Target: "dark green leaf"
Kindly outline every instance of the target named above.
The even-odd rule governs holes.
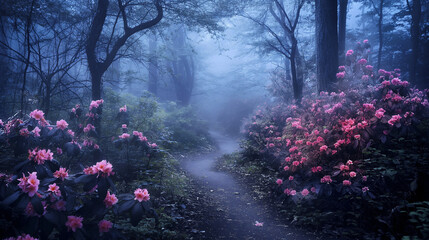
[[[6,205],[6,206],[10,205],[16,201],[19,197],[21,195],[21,191],[18,191],[14,193],[9,196],[1,202],[2,205]]]
[[[119,205],[118,211],[121,215],[124,211],[125,212],[132,208],[137,202],[137,201],[132,199],[130,200],[124,201],[123,203]]]
[[[33,198],[32,196],[31,202],[33,206],[33,207],[37,214],[42,215],[44,211],[44,208],[42,203],[41,198],[39,198],[36,194]]]
[[[140,221],[143,217],[143,209],[140,203],[134,205],[131,211],[131,223],[133,226],[137,226]]]

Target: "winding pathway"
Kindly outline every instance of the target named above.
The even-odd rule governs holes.
[[[306,234],[293,229],[278,220],[270,214],[268,207],[260,204],[251,197],[249,191],[245,186],[241,186],[232,176],[227,173],[214,171],[215,160],[225,154],[231,153],[239,149],[238,142],[234,139],[227,137],[215,132],[211,132],[212,137],[215,139],[219,147],[218,151],[192,157],[183,163],[184,168],[200,187],[203,194],[208,194],[217,212],[222,214],[214,213],[204,217],[204,222],[200,225],[204,228],[204,239],[271,239],[304,240],[319,239],[312,235]],[[255,226],[255,221],[264,222],[262,227]]]

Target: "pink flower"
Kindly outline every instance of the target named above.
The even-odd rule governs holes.
[[[289,151],[290,152],[292,153],[293,152],[298,150],[298,147],[294,146],[290,148]]]
[[[353,165],[353,161],[352,160],[348,160],[346,164],[349,165]]]
[[[311,192],[315,193],[316,192],[316,188],[314,187],[312,187],[311,190]]]
[[[112,227],[112,223],[109,221],[105,220],[101,220],[98,224],[99,230],[100,233],[104,233],[109,231]]]
[[[98,108],[102,103],[103,105],[104,100],[102,99],[99,100],[91,101],[89,108],[90,112],[93,108]]]
[[[340,166],[340,170],[343,171],[348,171],[349,170],[349,166],[342,164]]]
[[[354,178],[355,176],[356,178],[356,172],[352,171],[349,173],[350,177]]]
[[[381,83],[383,87],[386,87],[390,85],[392,83],[390,81],[386,80]]]
[[[291,168],[289,166],[285,166],[284,169],[286,171],[287,171]]]
[[[44,115],[43,111],[36,109],[30,113],[30,117],[36,119],[36,120],[40,120],[44,119]]]
[[[367,65],[365,66],[368,71],[372,71],[373,70],[373,66],[371,65]]]
[[[112,206],[118,202],[118,200],[115,195],[116,194],[110,194],[109,190],[108,192],[107,190],[107,194],[104,200],[104,202],[107,208],[111,207]]]
[[[64,130],[68,127],[68,124],[65,120],[61,119],[61,120],[56,122],[57,129],[58,128]]]
[[[47,160],[51,161],[53,158],[53,153],[48,149],[49,150],[41,149],[39,150],[36,148],[32,150],[33,151],[28,150],[29,154],[28,158],[30,161],[32,160],[39,164],[39,165],[44,164],[45,161]]]
[[[336,74],[336,78],[339,79],[344,79],[345,75],[345,72],[340,72]]]
[[[122,124],[122,128],[125,128],[123,129],[127,128],[127,124]]]
[[[68,216],[68,220],[65,224],[70,232],[71,229],[74,233],[79,227],[79,229],[82,228],[82,223],[83,219],[82,217],[72,216]]]
[[[361,79],[364,81],[368,81],[369,80],[369,76],[367,75],[362,75]]]
[[[31,237],[29,234],[22,234],[22,235],[15,238],[13,237],[7,238],[4,240],[39,240],[36,238]]]
[[[74,137],[75,133],[70,129],[69,130],[68,128],[67,133],[73,137]]]
[[[41,129],[40,128],[36,126],[33,130],[32,133],[33,133],[35,137],[40,137],[40,133]]]
[[[344,186],[350,186],[351,184],[352,183],[348,180],[344,180],[343,183]]]
[[[288,180],[289,178],[289,182],[290,181],[294,180],[294,177],[293,176],[289,176]]]
[[[380,119],[383,117],[385,112],[387,112],[382,108],[380,108],[375,112],[375,116]]]
[[[309,193],[310,192],[306,189],[303,189],[301,192],[302,196],[304,196],[304,197],[308,195]]]
[[[123,133],[123,134],[119,136],[119,138],[124,139],[128,139],[130,136],[131,135],[127,133]]]
[[[100,172],[103,173],[105,175],[110,176],[112,173],[113,168],[112,164],[106,161],[107,160],[103,160],[101,161],[96,163],[95,167],[99,173]]]
[[[349,50],[346,52],[346,56],[350,56],[355,52],[353,50]]]
[[[56,150],[58,155],[61,155],[63,152],[61,148],[57,148],[57,150]]]
[[[121,112],[127,112],[127,106],[125,105],[118,110]]]
[[[363,176],[362,179],[362,181],[366,182],[367,180],[367,176]]]
[[[369,188],[365,186],[365,187],[362,188],[362,192],[365,192],[369,191]]]
[[[87,124],[87,125],[84,129],[83,131],[86,133],[96,128],[91,124]]]
[[[278,185],[282,185],[283,182],[282,179],[277,179],[276,182]]]
[[[298,161],[293,161],[292,165],[293,163],[293,166],[299,166],[300,162]]]
[[[262,227],[263,226],[263,222],[260,222],[256,221],[254,225],[258,227]]]
[[[83,168],[83,172],[87,175],[93,175],[98,173],[98,170],[96,166],[95,165],[93,166],[88,167],[84,169]]]
[[[290,162],[291,160],[291,158],[290,157],[286,157],[285,160],[286,162]]]
[[[290,193],[290,195],[295,196],[296,194],[296,190],[291,190]]]
[[[392,85],[401,85],[402,81],[401,80],[397,78],[393,78],[391,81]]]
[[[48,190],[48,192],[51,192],[58,196],[61,196],[61,191],[59,190],[59,186],[56,185],[56,183],[52,184],[50,184]]]
[[[149,194],[147,189],[141,189],[139,188],[134,191],[135,198],[133,199],[136,200],[140,202],[144,201],[148,201],[150,198],[150,194]]]
[[[338,69],[339,72],[344,72],[345,70],[345,66],[339,66]]]
[[[56,178],[62,178],[60,179],[64,181],[64,179],[68,177],[68,170],[65,169],[67,168],[64,168],[60,167],[60,169],[54,172],[53,176]]]
[[[326,175],[322,178],[321,179],[321,183],[325,183],[329,184],[332,183],[332,180],[330,175]]]
[[[31,134],[30,133],[27,128],[24,128],[20,130],[19,133],[21,136],[27,137]]]
[[[367,62],[367,60],[365,59],[360,59],[358,62],[358,64],[365,65]]]
[[[320,147],[320,152],[326,151],[328,148],[326,145],[324,145]]]
[[[399,115],[393,115],[392,117],[388,122],[388,124],[392,125],[392,126],[399,122],[402,117],[398,114]]]
[[[364,111],[371,111],[375,110],[375,109],[374,105],[369,103],[364,103],[366,104],[363,104]]]

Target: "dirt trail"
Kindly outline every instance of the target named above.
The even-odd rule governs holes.
[[[267,206],[263,206],[252,198],[250,192],[245,186],[241,186],[230,174],[214,170],[215,161],[224,154],[231,153],[239,149],[238,142],[234,139],[212,132],[212,136],[217,142],[219,147],[218,151],[193,157],[184,162],[184,167],[190,177],[194,179],[200,189],[198,189],[198,194],[207,195],[212,209],[207,211],[204,215],[198,230],[203,230],[204,234],[196,238],[213,239],[283,239],[292,240],[317,239],[314,235],[310,235],[294,230],[272,216],[269,211]],[[259,227],[255,226],[255,221],[263,222],[263,226]],[[196,201],[201,198],[195,198]]]

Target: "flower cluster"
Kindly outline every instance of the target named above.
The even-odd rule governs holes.
[[[34,148],[36,149],[30,150],[32,151],[28,150],[29,155],[28,158],[31,161],[33,161],[40,165],[45,163],[44,162],[47,160],[51,161],[53,158],[53,153],[48,149],[49,150]]]
[[[53,175],[55,178],[59,178],[60,179],[63,181],[64,181],[64,179],[68,177],[68,170],[66,168],[60,167],[59,170],[55,171]]]
[[[364,56],[366,52],[364,47],[360,46],[360,49],[347,51],[347,65],[339,67],[337,77],[346,88],[343,92],[321,92],[319,96],[314,95],[303,98],[300,106],[284,104],[278,104],[274,106],[267,106],[259,109],[246,125],[248,143],[246,151],[258,154],[269,162],[279,167],[279,178],[275,183],[289,196],[295,196],[298,192],[301,197],[325,194],[325,190],[334,188],[342,194],[353,192],[361,195],[368,192],[366,170],[361,158],[362,149],[374,144],[382,143],[390,139],[398,138],[408,133],[401,128],[413,128],[413,123],[429,113],[428,92],[410,88],[408,82],[400,80],[400,73],[398,69],[393,71],[379,70],[378,74],[373,72],[373,68]],[[366,81],[362,82],[363,77]]]
[[[146,201],[150,200],[150,195],[147,189],[141,189],[139,188],[134,191],[135,198],[133,199],[136,200],[140,202],[145,201]]]
[[[65,225],[68,229],[70,231],[76,232],[77,229],[81,229],[83,225],[82,223],[83,219],[82,217],[72,216],[68,216],[67,219],[68,219]]]
[[[37,178],[37,172],[33,172],[26,176],[23,173],[23,177],[18,179],[19,183],[18,185],[21,189],[23,192],[28,193],[29,196],[32,197],[36,194],[39,188],[40,181]]]
[[[109,176],[113,174],[114,174],[112,164],[106,161],[107,160],[103,160],[99,162],[98,162],[94,165],[86,168],[83,170],[85,174],[90,175],[100,174],[103,176]]]

